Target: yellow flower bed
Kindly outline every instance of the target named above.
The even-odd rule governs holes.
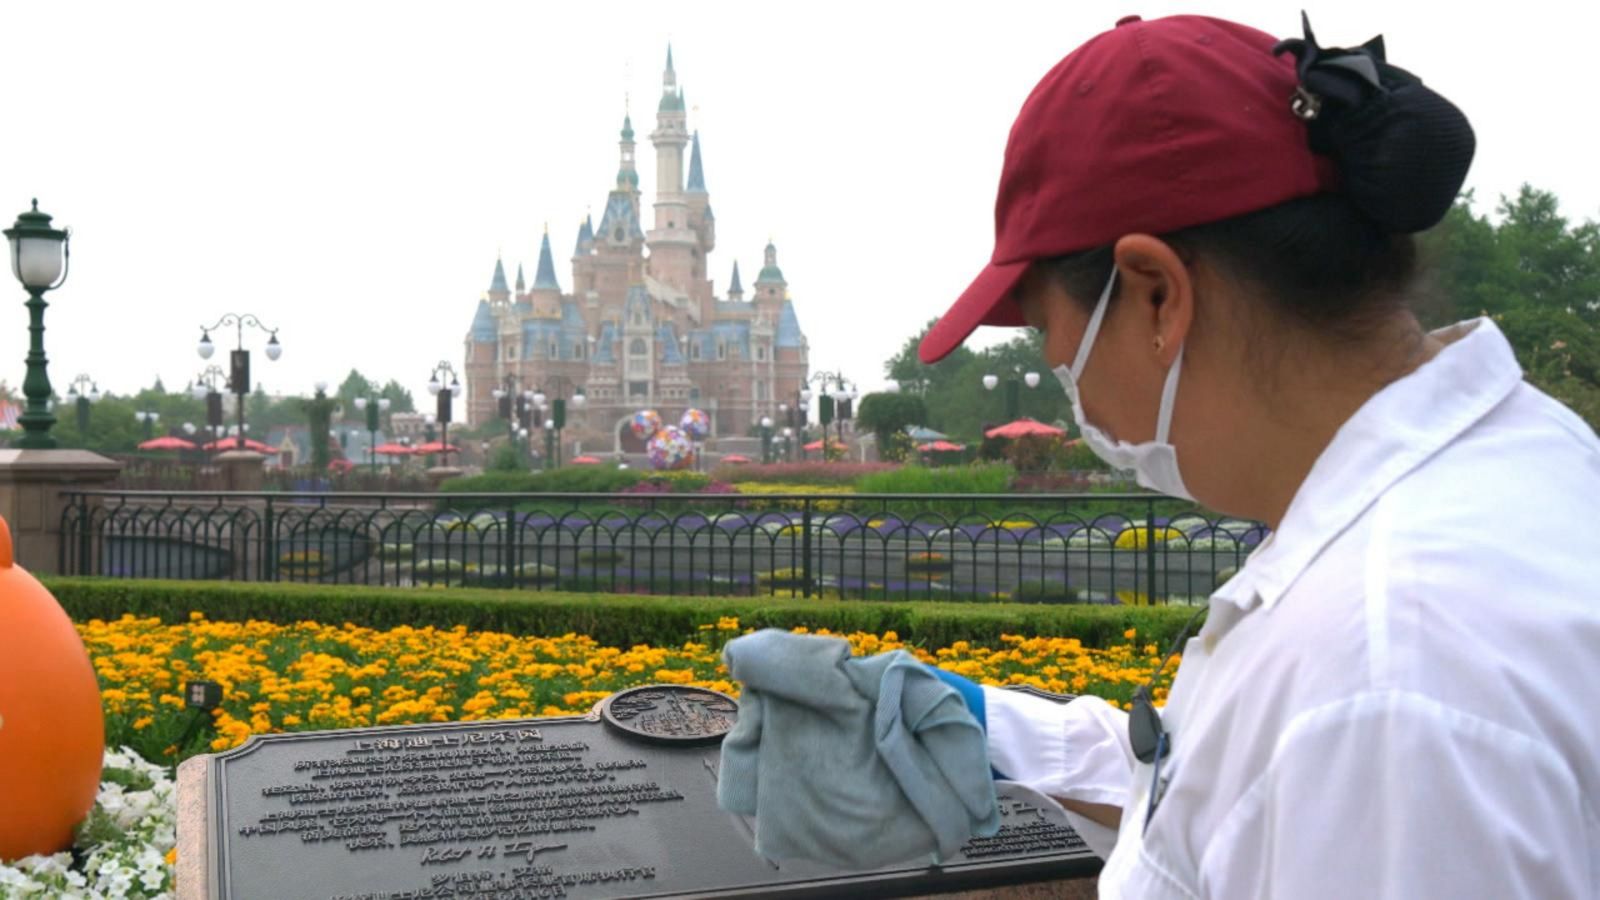
[[[817,485],[749,482],[738,482],[733,485],[739,494],[755,496],[789,494],[812,495],[851,495],[855,493],[854,487],[847,485]],[[844,508],[844,502],[832,500],[820,500],[812,502],[812,510],[831,512]],[[783,501],[773,501],[769,503],[756,503],[755,508],[773,508],[783,505]]]
[[[1149,546],[1152,533],[1155,543],[1163,543],[1170,540],[1183,538],[1183,534],[1180,530],[1167,527],[1157,527],[1152,530],[1142,525],[1135,525],[1123,530],[1116,538],[1114,544],[1117,549],[1143,549]]]
[[[527,637],[495,632],[401,626],[386,630],[305,621],[293,624],[213,622],[194,612],[188,622],[172,625],[134,616],[77,624],[101,682],[109,745],[130,745],[152,760],[236,747],[252,734],[475,719],[509,719],[582,713],[614,691],[640,684],[666,682],[699,685],[738,695],[719,656],[722,642],[747,630],[731,616],[701,627],[696,639],[671,647],[607,647],[586,636]],[[1006,636],[993,648],[960,641],[934,650],[906,644],[893,632],[844,634],[858,656],[905,648],[920,659],[986,684],[1030,684],[1052,692],[1101,694],[1122,707],[1159,662],[1155,644],[1140,645],[1131,631],[1125,644],[1102,650],[1084,648],[1076,639]],[[211,713],[213,732],[180,749],[174,745],[192,713],[183,703],[183,683],[193,680],[216,681],[223,687],[223,704]]]

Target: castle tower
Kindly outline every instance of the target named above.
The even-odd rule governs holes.
[[[635,168],[634,133],[629,114],[625,116],[619,144],[621,160],[615,185],[609,194],[601,221],[594,229],[593,250],[587,280],[580,280],[574,284],[574,292],[586,299],[591,291],[602,296],[622,297],[631,286],[643,279],[643,250],[645,238],[640,217],[639,177]]]
[[[649,273],[656,280],[689,293],[693,281],[703,279],[703,258],[691,218],[690,209],[684,189],[683,173],[684,151],[690,141],[687,125],[683,91],[678,87],[669,46],[666,66],[663,76],[663,93],[658,107],[657,128],[650,136],[657,153],[657,189],[654,207],[654,224],[646,239],[650,252]]]
[[[495,307],[502,307],[510,302],[511,294],[506,278],[502,260],[498,256],[488,292],[488,298],[491,305]]]
[[[787,297],[786,282],[777,262],[777,253],[774,243],[769,240],[764,252],[764,264],[754,284],[755,290],[753,300],[760,306],[776,309],[779,303]]]
[[[542,239],[534,283],[528,294],[534,317],[542,319],[561,318],[561,288],[556,277],[548,231],[547,226]]]
[[[743,300],[743,290],[741,281],[739,268],[737,260],[734,260],[732,274],[727,293],[728,300],[734,302],[738,302]]]

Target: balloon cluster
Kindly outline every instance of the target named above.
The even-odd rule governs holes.
[[[695,442],[709,435],[710,418],[704,411],[696,409],[685,410],[678,426],[663,425],[660,415],[655,410],[641,410],[633,415],[630,426],[635,436],[645,440],[648,457],[653,469],[666,471],[686,469],[693,465],[695,458]]]

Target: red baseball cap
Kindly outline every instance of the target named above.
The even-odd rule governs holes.
[[[1275,38],[1249,27],[1205,16],[1175,16],[1146,22],[1131,15],[1073,51],[1044,76],[1023,105],[1009,136],[995,209],[996,239],[991,261],[924,338],[918,352],[923,363],[935,363],[960,345],[979,325],[1019,326],[1025,324],[1010,293],[1033,261],[1105,246],[1132,232],[1158,235],[1259,210],[1296,198],[1335,190],[1338,181],[1333,161],[1311,152],[1305,124],[1291,112],[1290,101],[1298,82],[1293,55],[1274,56]]]

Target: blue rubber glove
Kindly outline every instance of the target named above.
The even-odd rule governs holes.
[[[946,670],[931,665],[927,667],[942,681],[954,689],[960,695],[966,706],[987,734],[985,695],[980,685],[968,679]],[[998,780],[1005,780],[1006,776],[991,765],[991,776]]]

